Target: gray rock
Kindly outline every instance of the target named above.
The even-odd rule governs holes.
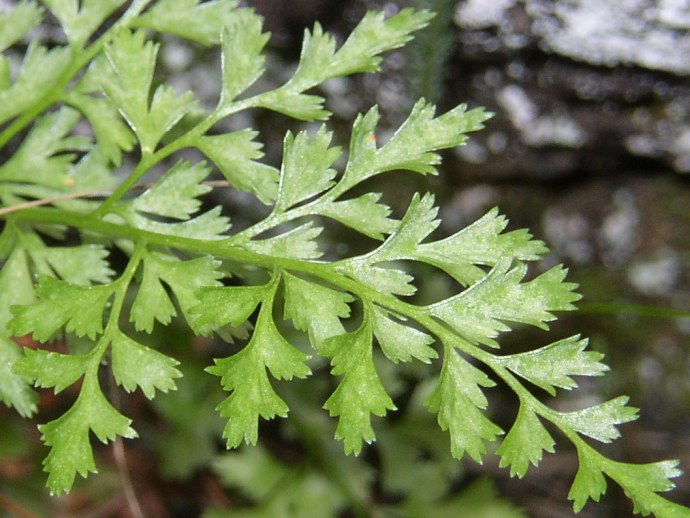
[[[474,149],[490,150],[485,153],[470,153],[470,174],[476,170],[493,177],[524,176],[552,179],[581,174],[605,175],[617,169],[690,172],[690,98],[690,3],[683,0],[467,0],[457,3],[454,19],[458,31],[453,66],[457,71],[471,70],[469,77],[456,73],[450,81],[454,95],[473,103],[487,106],[498,114],[488,127],[504,137],[498,149],[484,141],[490,134],[475,137]]]

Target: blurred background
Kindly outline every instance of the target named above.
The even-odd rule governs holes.
[[[536,347],[579,332],[591,338],[591,349],[603,352],[612,370],[605,378],[582,381],[580,389],[560,395],[554,405],[572,409],[626,393],[641,411],[640,419],[622,427],[623,438],[600,449],[611,457],[637,463],[680,457],[682,470],[690,472],[690,3],[686,0],[260,0],[243,2],[263,15],[271,35],[268,70],[256,90],[280,86],[295,68],[304,29],[317,21],[342,41],[368,9],[394,13],[406,6],[433,10],[439,15],[406,49],[387,54],[381,74],[331,80],[322,87],[339,143],[346,144],[353,117],[378,103],[382,112],[381,140],[404,120],[416,98],[425,97],[445,111],[460,103],[485,107],[496,115],[461,148],[445,154],[439,177],[382,176],[380,188],[400,215],[415,190],[434,192],[441,207],[442,232],[452,234],[496,206],[510,219],[510,229],[526,227],[552,249],[541,268],[564,262],[583,296],[578,313],[563,315],[550,334],[522,331],[510,334],[501,344],[507,353]],[[331,444],[332,426],[319,411],[323,395],[311,385],[280,389],[293,408],[290,423],[266,423],[261,448],[222,455],[218,438],[223,425],[211,413],[220,398],[216,380],[190,367],[177,393],[157,398],[152,407],[141,399],[122,404],[143,438],[127,448],[136,489],[149,516],[221,516],[498,516],[565,517],[574,515],[566,496],[578,465],[565,439],[555,434],[558,455],[547,455],[538,469],[531,469],[523,480],[511,479],[491,455],[484,464],[451,462],[444,438],[418,404],[428,387],[423,369],[388,376],[382,363],[380,373],[404,410],[377,429],[380,445],[357,460],[343,457],[340,444]],[[77,487],[70,497],[48,503],[27,496],[41,492],[42,474],[32,461],[45,453],[40,444],[26,446],[25,436],[36,438],[36,429],[4,418],[0,451],[0,486],[9,500],[37,513],[25,515],[4,503],[6,516],[128,516],[110,450],[101,452],[102,474]],[[219,90],[219,53],[164,37],[160,65],[178,89],[192,89],[212,107]],[[225,121],[225,128],[258,127],[269,163],[279,164],[283,132],[300,128],[280,115],[256,111]],[[583,518],[632,516],[630,504],[613,484],[599,506],[587,505]],[[517,411],[515,398],[499,388],[490,390],[492,419],[507,430]],[[236,224],[263,213],[250,197],[231,192],[222,194]],[[439,299],[448,287],[430,270],[419,296]],[[669,498],[690,506],[690,476],[685,475]],[[214,345],[196,339],[194,361],[207,366]],[[350,254],[362,246],[332,228],[329,236]],[[179,332],[173,329],[157,338],[162,343]],[[189,349],[179,345],[178,359]]]

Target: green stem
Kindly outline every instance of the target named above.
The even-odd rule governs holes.
[[[321,200],[314,202],[279,213],[273,213],[261,221],[228,238],[234,243],[244,243],[266,231],[276,227],[284,223],[295,220],[302,217],[311,216],[319,214],[318,206]]]
[[[116,190],[111,193],[106,200],[104,200],[92,214],[93,217],[100,217],[108,213],[114,204],[122,198],[136,183],[156,162],[155,155],[144,154],[136,167],[123,183],[118,186]]]
[[[255,97],[217,108],[199,123],[183,135],[165,145],[153,153],[143,155],[141,160],[135,169],[127,178],[93,213],[94,216],[102,216],[108,213],[112,208],[141,178],[149,169],[174,153],[187,147],[194,147],[196,141],[200,138],[221,119],[254,105]]]
[[[90,358],[89,371],[92,371],[96,377],[98,370],[110,342],[113,334],[118,331],[120,314],[126,298],[128,288],[142,259],[146,244],[144,240],[138,241],[133,253],[123,273],[114,283],[116,286],[115,295],[105,329],[97,345],[89,354]]]
[[[132,281],[146,250],[146,240],[138,240],[133,252],[123,273],[117,281],[118,285],[111,309],[108,321],[103,336],[108,337],[119,329],[119,322],[120,314],[126,298],[129,285]]]
[[[382,293],[355,280],[335,272],[332,264],[328,263],[265,255],[241,247],[231,238],[219,240],[201,240],[192,238],[160,234],[117,223],[106,222],[94,216],[75,213],[59,209],[45,208],[32,208],[13,213],[14,220],[67,226],[90,231],[112,238],[123,238],[136,242],[144,240],[155,245],[200,253],[247,264],[251,264],[272,270],[276,268],[303,273],[315,276],[330,284],[335,285],[362,298],[371,300],[375,303],[396,313],[413,318],[433,332],[449,335],[449,330],[429,314],[427,309],[400,300],[393,296]],[[484,362],[490,360],[494,356],[454,335],[456,347]]]

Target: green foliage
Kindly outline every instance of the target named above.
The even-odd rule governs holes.
[[[105,54],[111,68],[101,80],[104,92],[122,114],[137,137],[143,153],[152,153],[160,140],[179,120],[193,108],[196,102],[191,92],[178,96],[170,86],[162,85],[154,90],[150,103],[149,99],[158,49],[158,45],[146,40],[144,31],[122,31],[110,42],[105,47]]]
[[[442,151],[462,144],[491,114],[461,105],[438,116],[433,105],[421,99],[389,140],[377,143],[378,108],[374,107],[354,120],[346,161],[327,125],[285,134],[281,167],[264,164],[256,131],[221,132],[215,123],[248,108],[267,108],[308,122],[329,118],[324,99],[310,89],[331,78],[378,70],[383,52],[400,47],[431,20],[430,12],[405,9],[387,19],[380,13],[368,13],[341,46],[318,25],[305,33],[300,60],[293,76],[277,89],[255,92],[266,63],[261,52],[268,39],[259,16],[232,0],[45,1],[45,10],[26,0],[0,17],[0,49],[15,45],[49,10],[65,31],[67,44],[49,49],[32,41],[14,78],[4,72],[0,86],[0,145],[24,136],[0,169],[0,199],[2,203],[0,335],[0,399],[26,417],[36,412],[36,397],[28,385],[79,394],[66,413],[39,427],[49,452],[44,464],[52,494],[70,491],[76,476],[97,471],[89,435],[104,442],[137,436],[133,424],[102,392],[99,373],[107,372],[127,392],[139,390],[149,399],[175,388],[182,375],[201,380],[180,385],[191,392],[217,375],[225,400],[196,405],[193,398],[153,402],[160,413],[179,425],[187,417],[200,427],[174,435],[159,448],[172,451],[180,441],[199,442],[202,461],[210,459],[218,418],[208,416],[209,404],[217,404],[228,448],[258,443],[260,421],[286,416],[296,405],[290,387],[329,363],[335,387],[321,406],[337,419],[335,434],[347,453],[359,453],[377,438],[377,418],[396,410],[395,374],[406,364],[439,364],[440,371],[422,370],[425,390],[415,391],[415,413],[426,407],[448,435],[452,457],[480,461],[493,449],[513,475],[522,476],[556,445],[545,424],[562,432],[577,448],[580,465],[569,496],[577,510],[606,491],[606,476],[624,488],[639,513],[688,517],[688,510],[659,497],[679,474],[674,460],[637,466],[609,460],[583,440],[584,436],[608,443],[619,436],[618,426],[637,417],[626,396],[571,412],[556,411],[534,395],[524,380],[554,396],[558,388],[574,389],[574,376],[600,376],[608,369],[577,335],[519,354],[501,354],[500,337],[520,324],[546,330],[557,312],[572,310],[579,297],[561,265],[545,270],[536,262],[548,250],[525,230],[505,231],[508,221],[494,209],[465,229],[440,239],[433,235],[439,224],[433,195],[415,194],[401,218],[363,183],[375,175],[405,171],[436,175]],[[277,516],[287,505],[298,515],[330,515],[341,510],[358,490],[325,482],[307,467],[283,484],[288,469],[262,449],[246,449],[215,464],[222,478],[260,504],[261,516]],[[215,108],[201,108],[193,92],[178,93],[155,73],[161,31],[219,49],[222,60],[222,86]],[[176,321],[198,335],[248,339],[200,373],[145,340]],[[385,487],[410,489],[412,495],[402,508],[415,515],[446,516],[469,509],[518,517],[517,510],[494,503],[492,490],[484,484],[428,513],[420,510],[431,498],[395,472],[396,457],[381,446]],[[201,198],[213,190],[229,187],[249,193],[266,206],[265,218],[230,234],[230,219]],[[416,304],[417,264],[434,267],[457,281],[461,291],[427,305]],[[328,239],[320,239],[327,218],[377,242],[367,253],[335,259]],[[507,384],[519,399],[518,416],[496,449],[502,429],[493,422],[486,391],[499,382]],[[29,335],[42,344],[66,335],[88,338],[89,346],[73,354],[18,347],[11,338]],[[386,432],[410,466],[423,456],[393,432]],[[199,464],[185,456],[167,472],[180,477]],[[194,148],[208,159],[165,161],[184,148]],[[420,475],[437,482],[442,495],[445,473],[420,465]],[[145,173],[167,170],[147,185],[139,184]],[[426,446],[436,452],[440,437],[429,431]],[[117,269],[110,253],[117,249],[127,264]],[[228,185],[207,182],[215,167]],[[397,426],[418,422],[405,413]]]
[[[9,339],[4,336],[0,338],[0,398],[6,405],[14,407],[23,417],[29,417],[37,411],[36,400],[36,394],[31,390],[27,379],[26,379],[16,372],[13,372],[13,367],[21,356],[20,348]]]
[[[90,472],[97,472],[91,448],[83,446],[89,442],[89,431],[93,432],[101,442],[113,441],[117,435],[132,439],[138,435],[130,426],[131,421],[116,410],[106,399],[98,385],[94,371],[85,377],[79,397],[72,407],[62,416],[39,427],[43,440],[51,449],[44,462],[45,469],[48,473],[47,485],[54,495],[71,487],[77,473],[84,477]]]

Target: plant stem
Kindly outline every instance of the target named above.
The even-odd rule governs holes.
[[[115,296],[106,328],[99,344],[102,351],[97,361],[98,366],[110,341],[110,336],[117,330],[122,307],[127,294],[128,287],[132,280],[142,258],[146,246],[145,241],[139,241],[121,277],[117,280],[118,286]],[[126,500],[129,510],[133,518],[145,518],[144,514],[133,486],[129,471],[122,437],[116,436],[113,442],[113,451],[115,462],[117,466]],[[119,411],[119,398],[115,381],[112,376],[109,378],[111,402]]]
[[[19,503],[0,493],[0,508],[5,510],[17,518],[39,518],[39,516],[35,514],[31,511]]]
[[[133,518],[144,518],[145,516],[138,498],[135,491],[129,471],[124,445],[121,437],[117,436],[113,442],[113,453],[120,477],[123,489],[129,510]],[[119,410],[119,397],[114,379],[110,375],[109,379],[110,385],[110,396],[112,404]]]

